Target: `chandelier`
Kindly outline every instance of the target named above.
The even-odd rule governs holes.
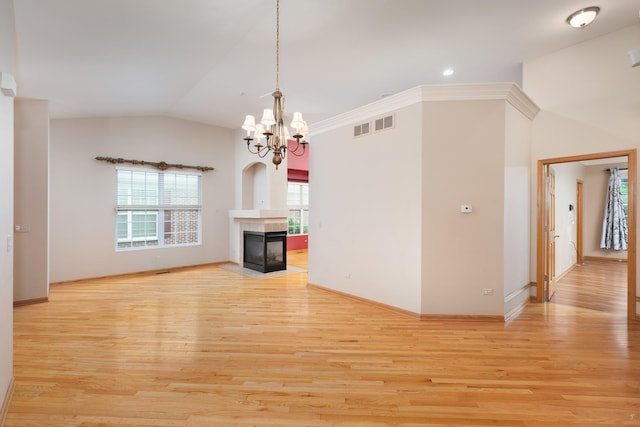
[[[290,126],[295,130],[294,136],[290,136],[288,129],[284,124],[284,96],[279,87],[279,61],[280,1],[276,0],[276,87],[272,95],[274,99],[273,109],[264,109],[261,121],[256,124],[254,115],[246,115],[242,128],[247,132],[246,141],[249,152],[263,158],[271,152],[273,156],[272,161],[278,170],[279,165],[286,156],[288,148],[288,141],[292,138],[296,141],[296,145],[288,152],[294,155],[301,156],[305,153],[308,142],[302,139],[308,134],[308,127],[302,116],[302,112],[294,112]],[[255,144],[251,144],[255,138]],[[264,137],[264,145],[262,142]]]

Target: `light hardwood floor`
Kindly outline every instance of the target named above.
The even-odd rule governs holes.
[[[622,316],[627,316],[627,266],[626,262],[593,260],[587,260],[584,264],[576,267],[556,285],[557,290],[552,299],[553,303],[580,307]]]
[[[595,307],[577,307],[561,301],[569,287],[560,282],[558,298],[550,304],[530,304],[511,322],[421,321],[306,285],[306,272],[265,279],[252,279],[214,265],[166,274],[111,278],[52,286],[49,303],[18,307],[14,309],[15,339],[15,390],[6,426],[324,426],[329,425],[352,426],[640,426],[640,323]],[[290,264],[306,266],[305,253],[288,255]],[[608,271],[601,281],[608,282]]]

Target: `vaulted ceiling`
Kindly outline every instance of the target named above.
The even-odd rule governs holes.
[[[258,114],[272,103],[271,93],[275,87],[276,0],[15,0],[16,60],[15,74],[19,97],[49,100],[52,118],[142,115],[168,115],[238,129],[246,113]],[[593,25],[580,29],[572,28],[564,21],[571,12],[595,4],[580,0],[281,0],[280,85],[286,97],[286,112],[302,111],[310,124],[420,84],[496,82],[522,82],[522,62],[527,61],[640,22],[638,0],[600,1],[601,12]],[[456,73],[445,78],[441,72],[450,66]]]

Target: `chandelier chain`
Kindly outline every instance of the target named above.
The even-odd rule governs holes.
[[[280,28],[280,1],[276,0],[277,5],[276,6],[276,89],[279,90],[279,64],[280,48],[279,44]]]
[[[304,155],[308,142],[303,139],[308,132],[308,128],[302,117],[302,112],[294,112],[291,125],[295,130],[295,134],[290,137],[288,130],[284,123],[284,96],[279,88],[280,66],[280,0],[276,0],[276,88],[272,94],[274,99],[273,109],[265,109],[261,123],[256,125],[254,115],[246,115],[242,128],[248,132],[244,139],[249,152],[263,158],[269,153],[273,154],[272,162],[277,169],[285,158],[286,154],[290,153],[298,157]],[[295,146],[289,146],[290,139],[295,139]],[[265,144],[260,143],[262,138],[267,139]],[[256,143],[252,145],[255,137]]]

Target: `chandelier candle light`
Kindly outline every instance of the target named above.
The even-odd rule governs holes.
[[[296,131],[291,138],[288,129],[284,124],[284,96],[279,87],[279,44],[280,10],[280,1],[276,0],[276,88],[272,95],[274,99],[273,109],[265,109],[260,123],[256,125],[254,115],[247,115],[241,129],[247,130],[247,136],[243,139],[246,141],[248,150],[253,154],[258,154],[259,158],[264,158],[269,152],[273,153],[272,161],[278,170],[279,165],[285,157],[288,148],[287,143],[290,138],[296,139],[296,147],[288,151],[292,154],[300,157],[305,153],[308,142],[302,139],[308,134],[308,127],[302,116],[302,112],[294,112],[291,126]],[[265,137],[265,146],[260,142]],[[250,144],[255,139],[255,144]]]

